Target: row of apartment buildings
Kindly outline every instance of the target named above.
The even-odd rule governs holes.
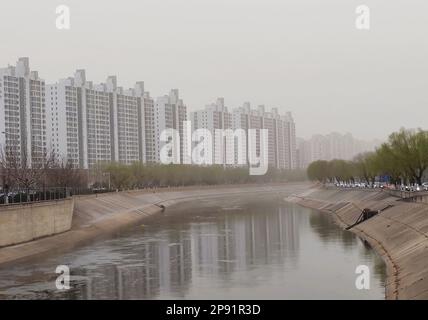
[[[351,160],[360,153],[371,151],[374,151],[376,147],[380,145],[381,141],[377,140],[369,141],[365,141],[354,138],[350,133],[342,134],[335,132],[329,133],[331,134],[323,135],[317,134],[306,140],[301,138],[297,138],[297,157],[298,167],[305,168],[312,162],[318,160],[325,160],[329,161],[335,159]]]
[[[168,94],[155,99],[145,90],[143,81],[136,82],[134,88],[125,89],[117,85],[117,77],[109,76],[104,84],[95,84],[87,80],[85,70],[77,70],[73,76],[51,84],[45,84],[44,80],[40,79],[38,73],[30,70],[29,58],[20,58],[15,66],[9,66],[0,70],[0,145],[8,150],[14,152],[23,164],[34,165],[44,162],[45,155],[51,152],[66,160],[76,168],[92,168],[98,163],[116,161],[127,165],[137,161],[148,163],[160,163],[160,152],[164,142],[160,141],[161,132],[169,128],[176,129],[181,138],[181,151],[180,162],[183,163],[183,156],[186,147],[184,121],[191,120],[192,129],[205,128],[213,131],[218,128],[242,129],[247,132],[249,128],[269,130],[269,164],[279,168],[296,168],[296,156],[295,127],[290,112],[281,117],[276,109],[266,113],[263,106],[253,111],[248,104],[229,113],[222,99],[200,111],[192,112],[189,120],[187,109],[176,88]],[[214,141],[213,152],[219,151]]]
[[[46,86],[47,137],[50,144],[47,148],[52,148],[56,154],[66,155],[67,160],[72,162],[75,167],[84,168],[92,168],[98,163],[114,161],[126,164],[130,164],[138,161],[150,163],[159,162],[159,152],[161,147],[159,139],[160,133],[167,128],[179,128],[179,124],[186,119],[186,108],[179,96],[178,89],[171,90],[170,94],[160,97],[155,101],[148,92],[144,92],[144,82],[140,81],[135,84],[134,88],[125,90],[117,85],[117,78],[113,76],[108,77],[106,83],[95,85],[86,79],[85,70],[78,70],[72,78],[61,80],[57,83]]]
[[[212,163],[229,163],[227,158],[229,155],[225,149],[225,144],[228,143],[234,146],[233,160],[238,164],[238,153],[246,154],[252,153],[253,158],[260,156],[260,129],[266,129],[268,134],[268,141],[267,150],[269,167],[273,167],[281,169],[293,169],[297,167],[296,148],[296,134],[294,121],[290,112],[288,112],[284,115],[280,115],[277,108],[272,108],[270,112],[266,111],[265,106],[259,105],[256,109],[252,109],[249,102],[245,102],[242,107],[236,108],[230,111],[225,105],[223,98],[218,98],[216,102],[205,106],[205,109],[196,111],[190,113],[190,117],[192,124],[192,129],[196,129],[201,128],[206,129],[213,133],[218,129],[226,130],[230,129],[234,131],[241,128],[248,135],[243,139],[248,143],[238,144],[234,141],[227,141],[223,142],[223,136],[214,135],[213,140]],[[251,149],[249,147],[250,140],[248,133],[250,129],[255,129],[255,147]],[[234,138],[226,135],[225,140]]]

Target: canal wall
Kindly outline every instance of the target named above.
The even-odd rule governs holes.
[[[73,198],[46,202],[34,202],[26,204],[18,204],[3,206],[0,209],[0,247],[27,242],[36,239],[64,232],[71,229],[74,203]]]
[[[8,266],[32,258],[54,253],[60,253],[93,240],[98,237],[105,236],[130,226],[137,225],[144,220],[157,214],[162,214],[163,210],[183,202],[190,201],[194,202],[194,206],[198,208],[198,200],[212,199],[228,197],[237,197],[247,195],[274,194],[283,197],[294,192],[300,192],[308,188],[308,183],[290,183],[286,184],[266,185],[250,185],[203,187],[166,188],[159,190],[142,190],[102,194],[86,196],[78,196],[74,198],[74,213],[72,227],[69,231],[49,237],[42,238],[31,242],[0,248],[0,267]]]
[[[364,208],[369,208],[373,210],[381,210],[390,205],[392,206],[373,217],[357,225],[350,230],[369,243],[378,252],[385,262],[387,268],[386,299],[428,299],[428,204],[424,203],[407,202],[384,191],[362,190],[353,190],[312,188],[296,195],[286,197],[287,201],[332,214],[340,226],[345,228],[355,223]]]

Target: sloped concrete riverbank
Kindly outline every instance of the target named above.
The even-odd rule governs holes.
[[[71,230],[60,234],[8,247],[0,248],[0,267],[20,262],[31,258],[71,249],[101,236],[116,232],[123,228],[137,224],[147,218],[160,213],[166,208],[187,201],[192,201],[197,209],[199,199],[230,197],[236,197],[255,194],[277,194],[283,197],[307,189],[309,185],[305,183],[290,183],[277,185],[244,185],[205,187],[198,186],[173,189],[143,190],[74,197],[74,212]]]
[[[414,203],[406,202],[383,191],[361,190],[348,190],[313,188],[299,194],[285,198],[287,201],[332,214],[340,226],[345,228],[355,223],[364,208],[369,208],[373,210],[381,210],[390,204],[393,206],[354,227],[350,230],[365,240],[381,255],[387,266],[386,299],[428,299],[428,203]]]

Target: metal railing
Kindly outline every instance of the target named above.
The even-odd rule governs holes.
[[[428,200],[428,191],[424,190],[415,191],[399,190],[388,190],[389,194],[393,196],[399,197],[406,201],[423,202],[427,202]]]
[[[398,187],[394,188],[388,187],[380,188],[382,187],[350,187],[336,186],[331,184],[327,184],[323,186],[326,189],[333,189],[351,191],[380,191],[388,193],[391,196],[400,198],[404,200],[412,201],[421,200],[422,198],[426,198],[428,203],[428,190],[407,190],[404,188]]]
[[[0,189],[0,206],[18,204],[32,203],[34,202],[51,201],[65,199],[74,195],[87,195],[111,192],[117,191],[104,188],[80,188],[58,187],[47,187],[45,188],[20,188]]]
[[[50,201],[64,199],[71,195],[71,190],[68,188],[55,187],[57,188],[16,188],[6,189],[0,190],[0,205],[6,205],[21,204],[37,202],[46,201]]]
[[[18,204],[22,204],[46,201],[51,201],[64,199],[72,196],[104,194],[105,193],[117,192],[117,189],[111,189],[103,187],[95,188],[81,188],[59,187],[46,187],[44,188],[18,188],[0,189],[0,206]],[[152,187],[146,188],[137,189],[137,188],[122,190],[123,191],[145,190],[148,192],[153,192],[160,189],[167,189],[167,187],[161,187],[155,188]]]
[[[153,193],[161,191],[172,191],[179,190],[183,188],[212,188],[221,187],[225,185],[200,185],[176,186],[162,185],[160,186],[155,186],[137,187],[126,189],[110,189],[105,187],[91,188],[52,187],[38,188],[18,188],[0,189],[0,207],[9,205],[20,204],[28,204],[37,202],[61,200],[74,196],[96,195],[99,194],[111,193],[121,191],[126,191],[131,192],[135,191]],[[233,186],[238,187],[241,185],[239,184],[233,184]],[[231,184],[227,184],[228,186],[232,186]]]

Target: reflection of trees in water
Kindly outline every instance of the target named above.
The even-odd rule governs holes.
[[[324,243],[333,241],[336,242],[341,243],[344,249],[354,248],[358,243],[362,244],[359,254],[361,257],[361,264],[364,264],[364,261],[372,261],[373,265],[371,269],[374,277],[380,280],[384,285],[386,278],[385,265],[383,261],[372,249],[369,244],[359,238],[350,231],[344,230],[334,225],[333,218],[327,214],[313,211],[309,218],[311,228],[312,228]]]
[[[310,226],[320,238],[324,243],[331,242],[340,242],[345,249],[351,247],[355,246],[356,242],[356,236],[349,231],[344,230],[339,227],[334,225],[333,218],[327,214],[319,212],[314,211],[309,217]]]
[[[362,244],[361,250],[359,251],[360,255],[366,259],[368,261],[372,261],[373,265],[372,271],[375,278],[380,280],[380,281],[384,286],[386,279],[386,269],[385,264],[381,257],[375,252],[368,242],[359,238],[358,239]]]
[[[386,279],[385,264],[383,260],[378,255],[374,260],[374,273],[375,277],[381,281],[382,285],[385,285]]]

